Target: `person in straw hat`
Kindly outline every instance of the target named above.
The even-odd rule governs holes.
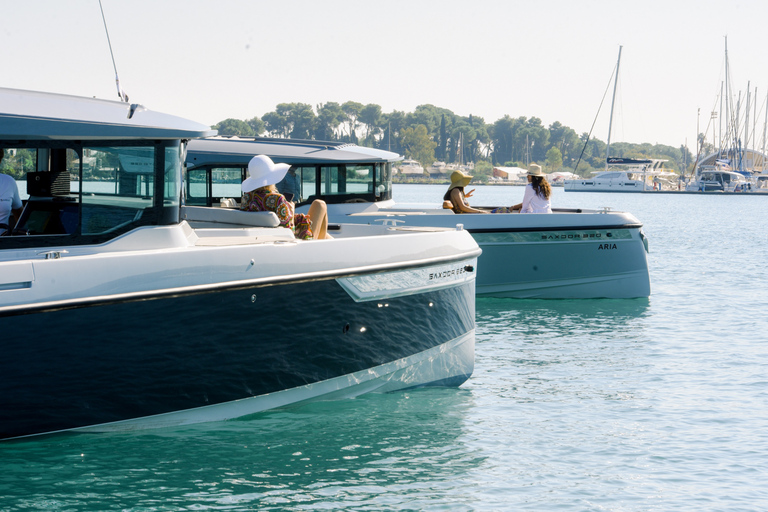
[[[307,214],[295,213],[293,203],[286,200],[284,196],[277,191],[275,184],[281,181],[285,176],[290,166],[283,163],[276,164],[266,155],[257,155],[250,160],[248,166],[249,177],[243,181],[241,186],[243,193],[240,209],[246,211],[272,211],[278,216],[281,226],[288,227],[292,229],[296,238],[305,239],[328,239],[332,238],[327,232],[327,206],[323,200],[314,200]]]
[[[538,164],[531,164],[527,173],[528,184],[526,186],[522,203],[512,206],[512,210],[518,210],[522,213],[552,213],[550,200],[551,192],[551,188],[543,172]]]
[[[473,189],[465,193],[464,188],[470,183],[472,176],[467,175],[460,171],[454,171],[451,175],[451,184],[447,192],[445,193],[443,207],[448,209],[452,209],[455,213],[491,213],[488,211],[470,207],[466,199],[471,196],[475,189]]]

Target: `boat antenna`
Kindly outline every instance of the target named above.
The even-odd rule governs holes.
[[[592,125],[582,148],[580,155],[574,168],[574,173],[576,173],[579,164],[582,158],[589,141],[599,115],[601,109],[614,76],[614,73],[612,73],[605,90],[604,94],[602,98],[596,115]],[[618,65],[617,68],[613,71],[618,72]]]
[[[101,0],[99,0],[99,4],[107,38],[114,69],[115,71],[115,78],[117,89],[118,95],[120,100],[127,103],[129,100],[128,96],[122,89],[120,85],[119,78],[114,57],[110,39],[108,31],[107,25],[104,14]]]

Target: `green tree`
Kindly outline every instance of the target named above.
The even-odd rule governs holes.
[[[311,105],[303,103],[278,104],[278,109],[282,105],[285,109],[284,114],[290,127],[289,135],[291,138],[304,139],[310,139],[315,127],[316,120],[316,116]]]
[[[276,111],[272,112],[268,112],[262,116],[266,131],[273,137],[287,137],[289,133],[289,126],[286,117]]]
[[[390,113],[382,115],[381,124],[383,128],[383,134],[377,146],[378,148],[394,152],[399,154],[403,154],[403,150],[400,141],[402,132],[405,128],[405,122],[406,116],[405,112],[399,111],[394,111]]]
[[[265,125],[263,121],[258,117],[256,116],[246,121],[253,131],[256,136],[262,134],[265,130]]]
[[[341,107],[345,115],[345,121],[348,127],[346,140],[349,142],[357,142],[357,135],[356,131],[358,126],[358,119],[363,108],[362,103],[351,101],[346,101]]]
[[[216,124],[212,128],[217,130],[219,135],[237,136],[246,137],[256,135],[252,127],[246,122],[238,119],[228,118]]]
[[[463,120],[458,120],[452,127],[450,138],[450,156],[449,161],[456,162],[466,163],[473,160],[470,155],[473,146],[477,137],[477,133],[468,123]]]
[[[320,140],[335,140],[339,138],[338,133],[339,127],[346,117],[340,104],[335,102],[328,102],[317,106],[317,121],[315,127],[315,139]]]
[[[436,158],[441,161],[445,161],[446,157],[447,132],[445,115],[444,112],[441,116],[441,120],[439,136],[438,143],[436,150]]]
[[[409,127],[403,130],[401,137],[401,145],[404,151],[406,157],[416,160],[425,166],[431,165],[434,160],[434,150],[437,144],[428,136],[427,128],[423,125],[418,125],[415,127]]]
[[[508,161],[514,160],[513,155],[513,146],[516,121],[506,114],[503,118],[497,120],[491,127],[490,131],[491,143],[493,147],[492,162],[497,163],[502,163]]]
[[[380,106],[375,104],[368,104],[363,107],[360,112],[359,119],[360,122],[365,125],[366,131],[365,139],[370,139],[378,135],[380,123],[382,116],[382,111]],[[370,146],[373,146],[372,139]]]
[[[546,156],[546,161],[548,168],[552,171],[556,170],[562,167],[563,163],[562,153],[560,151],[557,147],[553,146],[547,151]]]
[[[576,164],[574,160],[578,158],[582,145],[576,132],[572,129],[558,122],[554,122],[549,128],[550,135],[549,140],[550,145],[559,149],[561,153],[563,162],[571,165]]]

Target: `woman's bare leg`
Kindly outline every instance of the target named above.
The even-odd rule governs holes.
[[[312,233],[314,239],[328,239],[333,238],[327,232],[328,221],[327,214],[327,206],[325,202],[321,200],[315,200],[311,205],[308,212],[310,219]]]

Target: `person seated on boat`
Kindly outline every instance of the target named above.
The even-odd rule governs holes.
[[[460,171],[454,171],[451,175],[451,184],[447,192],[445,193],[443,207],[451,209],[457,214],[466,213],[490,213],[489,211],[473,208],[469,204],[466,199],[472,195],[475,189],[473,189],[465,193],[464,188],[470,183],[472,176],[466,175]]]
[[[20,217],[22,209],[22,204],[15,179],[10,175],[0,172],[0,235],[12,232],[13,227]],[[0,167],[4,156],[4,150],[0,149]]]
[[[243,194],[240,209],[246,211],[273,211],[279,219],[281,226],[291,228],[298,239],[328,239],[332,238],[327,232],[328,219],[326,202],[316,199],[311,205],[307,214],[295,213],[293,203],[286,200],[284,196],[277,191],[275,184],[282,180],[290,166],[286,164],[276,164],[266,155],[256,155],[250,161],[248,167],[249,177],[241,183]]]
[[[551,188],[540,166],[536,164],[531,164],[528,171],[527,176],[528,183],[525,188],[524,197],[522,202],[512,206],[511,210],[518,210],[522,213],[552,213],[550,197],[551,195]]]
[[[283,179],[276,184],[277,191],[285,196],[291,201],[295,203],[301,202],[301,189],[300,176],[296,174],[296,166],[291,166]]]

